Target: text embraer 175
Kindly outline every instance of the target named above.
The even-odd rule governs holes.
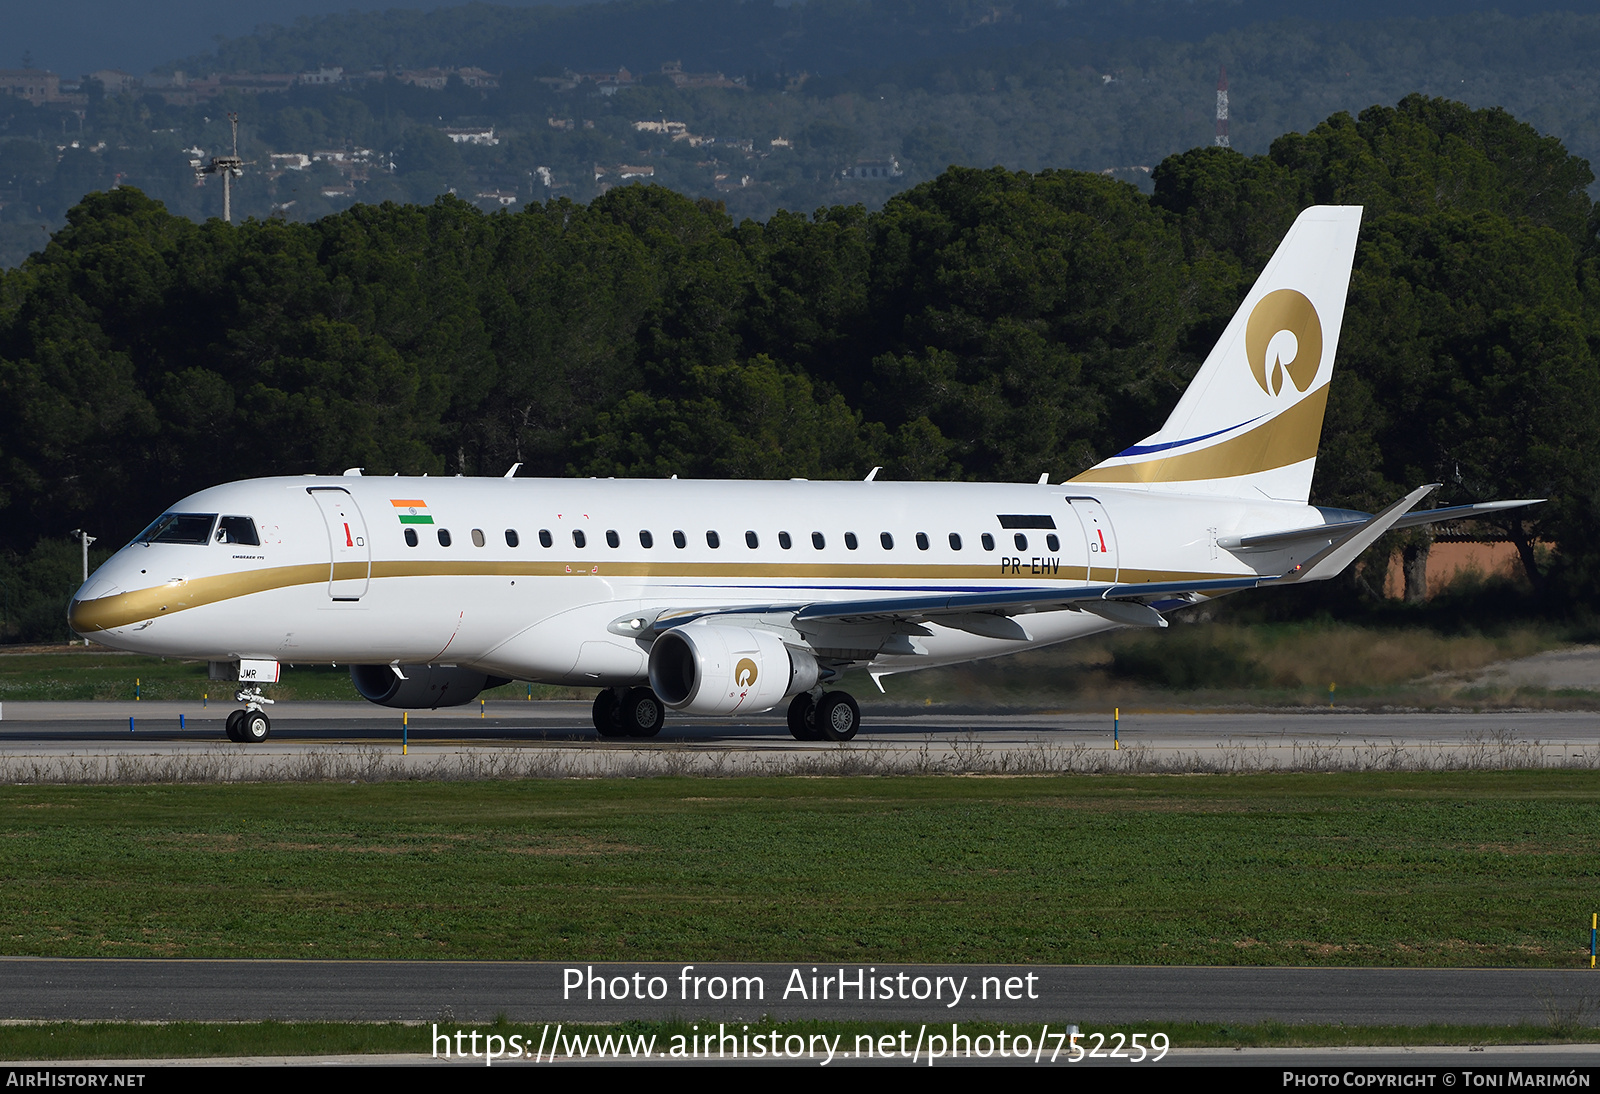
[[[68,618],[76,633],[123,650],[236,664],[245,706],[227,722],[233,740],[263,741],[271,730],[257,682],[276,681],[279,663],[349,663],[356,690],[371,702],[406,708],[457,705],[508,679],[601,687],[592,715],[601,735],[653,737],[669,709],[692,715],[744,715],[788,702],[789,727],[798,739],[850,740],[860,724],[856,701],[833,685],[852,667],[876,676],[1006,654],[1123,626],[1164,627],[1166,611],[1257,585],[1331,579],[1387,530],[1530,503],[1509,501],[1412,512],[1434,486],[1424,484],[1375,515],[1307,504],[1361,215],[1360,207],[1315,207],[1301,214],[1161,430],[1063,484],[656,481],[337,477],[268,478],[217,486],[184,498],[97,571],[74,598]]]

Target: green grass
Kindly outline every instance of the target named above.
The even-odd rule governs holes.
[[[1499,773],[1149,777],[549,780],[463,784],[396,783],[193,786],[12,786],[0,791],[0,950],[17,955],[624,960],[787,960],[1574,967],[1587,961],[1589,917],[1599,881],[1600,772],[1543,770]]]
[[[132,1023],[100,1022],[10,1025],[0,1029],[0,1060],[61,1060],[353,1055],[358,1054],[431,1054],[434,1023]],[[1104,1025],[1070,1015],[1049,1024],[1054,1032],[1072,1020],[1085,1033],[1166,1034],[1173,1049],[1199,1048],[1490,1045],[1590,1043],[1593,1032],[1533,1025],[1483,1026],[1349,1026],[1264,1024],[1239,1026],[1187,1022]],[[782,1023],[764,1020],[726,1024],[742,1038],[776,1030],[787,1036],[820,1033],[839,1038],[838,1048],[852,1052],[858,1036],[882,1037],[909,1030],[913,1041],[920,1023],[805,1020]],[[627,1022],[616,1026],[584,1025],[562,1026],[563,1039],[599,1035],[655,1036],[658,1051],[669,1050],[673,1038],[718,1029],[716,1019],[694,1023],[688,1020]],[[501,1020],[490,1022],[438,1021],[440,1033],[467,1032],[477,1030],[536,1046],[557,1032],[542,1025]],[[1042,1023],[999,1024],[959,1021],[960,1033],[969,1037],[1024,1032],[1036,1042]],[[929,1023],[929,1032],[949,1036],[951,1023]],[[1047,1058],[1057,1042],[1051,1037],[1043,1054]],[[1093,1040],[1081,1039],[1086,1049],[1095,1047]]]

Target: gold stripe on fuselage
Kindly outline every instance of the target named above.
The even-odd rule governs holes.
[[[718,581],[761,579],[883,579],[919,583],[938,580],[1037,581],[1041,586],[1089,580],[1083,566],[1062,566],[1050,573],[1031,573],[1029,560],[1023,560],[1019,572],[996,572],[1000,564],[952,565],[600,562],[576,559],[557,561],[374,561],[370,566],[370,579],[429,577],[616,577]],[[330,564],[318,563],[193,578],[179,583],[71,603],[68,622],[80,634],[114,629],[200,607],[261,593],[330,581]],[[1235,573],[1190,573],[1123,568],[1118,575],[1119,584],[1199,580],[1242,576]],[[331,580],[358,580],[368,575],[367,563],[341,563],[332,567]],[[1096,566],[1094,581],[1109,581],[1109,569]],[[872,597],[893,596],[893,591],[871,590]],[[907,595],[929,592],[921,588],[907,588]],[[784,586],[774,585],[773,592],[783,594]],[[949,590],[953,595],[970,590]]]

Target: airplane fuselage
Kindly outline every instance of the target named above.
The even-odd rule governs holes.
[[[648,645],[611,627],[619,618],[687,607],[740,610],[761,627],[760,608],[922,593],[962,593],[1282,574],[1296,562],[1286,551],[1242,556],[1218,547],[1217,539],[1323,522],[1318,509],[1298,503],[1157,493],[1138,488],[963,483],[306,477],[241,481],[200,491],[170,508],[203,519],[185,542],[134,542],[105,562],[80,591],[71,611],[73,629],[111,647],[180,658],[352,664],[460,664],[523,680],[588,686],[636,684],[644,679]],[[1116,623],[1071,609],[1019,616],[1027,637],[996,637],[934,622],[871,651],[836,651],[839,659],[894,673],[1003,654],[1104,631]],[[223,532],[229,518],[247,518],[259,542]]]

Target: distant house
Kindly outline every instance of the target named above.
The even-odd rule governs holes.
[[[597,183],[609,176],[613,176],[620,179],[653,178],[656,170],[653,165],[636,166],[622,164],[611,166],[596,164],[594,168],[594,179]]]
[[[494,201],[504,208],[517,203],[518,198],[515,192],[502,190],[494,190],[476,193],[476,198],[480,201]]]
[[[664,120],[658,121],[643,120],[633,122],[632,126],[636,131],[660,133],[668,135],[687,134],[687,126],[685,122]]]
[[[314,72],[305,72],[298,75],[297,82],[302,85],[313,86],[325,86],[334,85],[344,82],[344,71],[342,67],[323,67]]]
[[[473,88],[490,89],[499,88],[499,77],[480,68],[470,66],[461,68],[455,72],[465,85]]]
[[[103,69],[83,75],[82,80],[86,85],[91,80],[99,82],[107,95],[117,95],[140,89],[143,85],[143,80],[121,70]]]
[[[399,82],[425,89],[434,90],[443,90],[448,81],[450,70],[434,67],[416,70],[402,70],[396,77]]]
[[[299,81],[299,74],[281,73],[232,73],[216,77],[222,89],[229,89],[251,94],[285,93]]]
[[[661,72],[678,88],[723,88],[747,90],[743,76],[730,79],[720,72],[712,73],[685,73],[680,62],[663,63]]]
[[[312,161],[310,156],[304,153],[273,153],[269,155],[269,171],[286,171],[291,170],[298,171],[307,169]]]
[[[0,70],[0,92],[14,97],[27,99],[34,106],[64,101],[60,88],[60,76],[52,72],[35,69]]]
[[[495,137],[493,127],[468,127],[464,128],[450,127],[440,129],[453,143],[489,146],[495,146],[499,144],[499,139]]]
[[[854,165],[843,170],[842,177],[860,180],[883,180],[901,177],[903,172],[897,160],[892,157],[886,160],[859,161]]]
[[[602,92],[609,90],[614,91],[618,88],[629,86],[635,83],[635,78],[624,66],[613,72],[567,72],[564,78],[573,86],[582,82],[594,83]]]

